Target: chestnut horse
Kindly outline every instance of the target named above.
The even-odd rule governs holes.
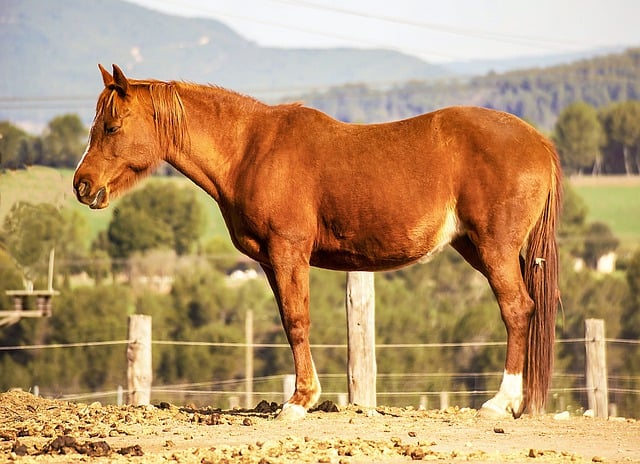
[[[309,266],[348,271],[374,271],[392,269],[423,260],[449,244],[489,280],[507,330],[507,352],[502,382],[496,395],[483,405],[481,414],[519,417],[523,410],[539,413],[544,406],[552,369],[555,317],[558,304],[556,229],[561,193],[559,160],[551,143],[529,125],[509,114],[476,107],[454,107],[391,123],[365,125],[340,123],[319,111],[296,104],[271,106],[219,87],[171,81],[128,79],[115,64],[112,75],[99,65],[105,87],[99,97],[87,148],[75,172],[73,184],[78,200],[92,208],[105,208],[109,201],[165,160],[207,192],[219,205],[235,247],[261,265],[272,288],[294,360],[296,379],[294,395],[284,404],[279,418],[302,418],[319,397],[321,390],[309,345]]]

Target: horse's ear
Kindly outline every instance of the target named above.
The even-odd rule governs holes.
[[[105,88],[107,88],[114,83],[114,80],[112,75],[100,64],[98,64],[98,66],[102,75],[103,80]]]
[[[115,88],[119,95],[123,97],[127,95],[129,84],[128,80],[122,71],[117,65],[113,64],[113,84]]]

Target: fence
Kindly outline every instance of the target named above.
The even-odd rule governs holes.
[[[251,342],[251,324],[247,323],[246,341],[235,343],[212,343],[151,340],[150,318],[142,317],[145,336],[131,335],[140,320],[130,323],[129,340],[62,344],[0,347],[0,351],[81,348],[91,346],[126,346],[128,362],[135,364],[142,354],[142,370],[138,366],[127,368],[129,384],[127,388],[119,387],[109,391],[59,395],[63,399],[77,401],[100,400],[106,403],[123,403],[125,393],[130,403],[140,404],[163,401],[204,403],[222,408],[243,406],[253,407],[257,398],[280,402],[286,399],[292,388],[290,374],[282,374],[265,377],[253,377],[253,352],[254,348],[289,349],[287,344],[255,344]],[[628,395],[640,396],[640,377],[607,375],[605,350],[615,346],[626,346],[640,344],[637,340],[604,339],[604,323],[592,320],[587,323],[586,338],[557,340],[557,344],[581,344],[585,346],[586,368],[583,372],[555,372],[548,400],[548,411],[592,409],[599,416],[616,415],[615,404]],[[439,373],[377,373],[375,383],[377,390],[374,400],[387,405],[409,405],[421,408],[445,408],[450,405],[476,407],[496,392],[503,372],[467,373]],[[228,380],[173,385],[151,386],[150,359],[152,345],[160,346],[231,347],[245,349],[245,378]],[[346,391],[349,384],[343,374],[320,374],[324,399],[330,399],[341,405],[351,402]],[[384,350],[430,349],[449,349],[486,346],[505,347],[505,342],[479,343],[410,344],[376,345],[377,354],[384,354]],[[313,345],[314,350],[329,348],[348,349],[346,345]],[[579,404],[572,403],[577,396]]]

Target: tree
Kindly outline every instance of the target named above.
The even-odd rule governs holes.
[[[640,338],[640,248],[632,256],[628,264],[626,274],[626,278],[629,289],[629,297],[622,319],[622,331],[621,335],[625,338],[634,339]],[[637,367],[640,372],[640,358],[638,358]]]
[[[40,329],[46,334],[43,343],[69,343],[89,341],[105,341],[122,339],[126,335],[127,316],[133,312],[134,302],[130,289],[121,285],[84,287],[62,292],[55,305],[54,317],[46,320]],[[71,388],[76,391],[87,389],[94,391],[102,389],[110,389],[125,382],[126,371],[123,367],[124,353],[123,348],[118,346],[107,348],[100,346],[94,346],[76,350],[45,350],[34,357],[29,369],[33,384],[45,386],[52,392],[64,392]]]
[[[155,248],[171,248],[180,256],[188,253],[202,233],[204,225],[204,215],[202,207],[197,200],[194,189],[181,188],[170,182],[152,182],[126,196],[115,209],[114,214],[107,231],[109,255],[114,258],[128,258],[135,252],[143,252]]]
[[[590,224],[585,234],[584,255],[585,262],[592,268],[597,268],[597,263],[599,258],[604,255],[615,250],[619,244],[619,240],[616,238],[608,225],[597,221]]]
[[[9,169],[17,169],[25,166],[25,160],[30,159],[30,141],[31,137],[23,130],[13,125],[7,121],[2,121],[0,124],[0,168]]]
[[[24,202],[15,203],[5,218],[2,233],[2,239],[9,253],[22,270],[26,279],[32,281],[37,277],[46,275],[47,265],[46,258],[50,250],[55,247],[64,237],[65,222],[63,216],[55,206],[44,203],[36,205]]]
[[[123,258],[128,258],[136,251],[144,252],[154,248],[169,248],[172,238],[172,234],[168,224],[161,221],[148,210],[136,207],[133,203],[136,199],[133,195],[127,198],[134,198],[128,202],[126,197],[119,206],[115,208],[112,219],[107,229],[108,243],[108,252],[111,257],[116,259]]]
[[[237,266],[243,258],[239,251],[229,242],[228,238],[220,236],[216,236],[208,240],[202,247],[201,254],[205,256],[213,268],[221,272],[227,272]]]
[[[611,164],[616,165],[622,165],[626,174],[640,173],[640,101],[627,101],[615,104],[602,111],[600,116],[608,138],[607,151]],[[619,160],[620,154],[622,159],[623,160]]]
[[[13,304],[12,299],[5,294],[6,290],[15,290],[21,288],[21,275],[12,259],[0,245],[0,310],[9,309]]]
[[[75,167],[85,149],[87,136],[87,130],[84,126],[79,116],[75,114],[66,114],[55,118],[50,121],[48,125],[48,130],[42,139],[43,149],[42,158],[38,160],[39,164],[55,167]]]
[[[571,255],[575,257],[582,256],[584,244],[581,238],[584,234],[586,217],[588,213],[588,208],[583,199],[574,190],[566,179],[563,183],[563,196],[562,213],[560,217],[560,222],[558,234],[562,248],[569,251]]]
[[[56,245],[56,256],[70,263],[67,267],[58,267],[58,269],[64,270],[65,277],[69,277],[69,275],[79,273],[86,269],[83,263],[87,255],[87,249],[88,245],[86,238],[89,234],[88,229],[88,225],[84,217],[77,211],[73,209],[61,209],[60,214],[62,215],[64,224],[61,233],[61,238]]]
[[[593,174],[600,174],[602,167],[601,154],[600,149],[606,139],[595,108],[584,102],[576,102],[568,106],[560,113],[554,129],[553,138],[559,152],[563,168],[569,172],[579,173],[586,167],[592,167]]]
[[[225,274],[215,270],[205,260],[198,265],[192,266],[177,275],[171,293],[173,312],[165,312],[161,317],[163,335],[173,339],[214,342],[236,342],[243,339],[245,316],[247,309],[253,309],[256,323],[256,340],[262,342],[260,335],[265,319],[271,321],[265,325],[270,328],[276,326],[277,312],[272,295],[264,278],[250,280],[238,286],[230,286]],[[200,381],[213,378],[224,379],[244,376],[242,363],[228,363],[229,355],[237,358],[242,356],[242,350],[235,347],[206,349],[194,347],[186,347],[181,349],[180,359],[175,359],[175,351],[162,350],[159,375],[165,382],[174,382],[178,380]],[[257,375],[266,375],[261,372],[262,357],[257,355],[258,361],[255,367]],[[171,313],[170,320],[166,315]]]

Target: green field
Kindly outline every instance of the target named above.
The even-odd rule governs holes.
[[[92,240],[99,231],[106,229],[112,215],[114,202],[111,207],[104,210],[91,210],[77,202],[71,188],[72,170],[58,170],[37,166],[24,171],[9,171],[0,175],[0,222],[14,203],[21,200],[33,203],[50,202],[63,208],[73,208],[85,217],[89,226],[88,242]],[[625,248],[635,248],[640,245],[640,177],[582,177],[570,180],[572,186],[585,201],[589,209],[588,221],[601,221],[608,224]],[[217,205],[209,196],[182,176],[165,178],[155,177],[142,182],[175,182],[197,191],[197,198],[205,208],[207,219],[205,236],[228,235]]]
[[[571,179],[571,185],[589,207],[587,222],[600,221],[608,224],[625,248],[635,248],[640,246],[640,177],[604,176],[595,178],[583,178]]]

